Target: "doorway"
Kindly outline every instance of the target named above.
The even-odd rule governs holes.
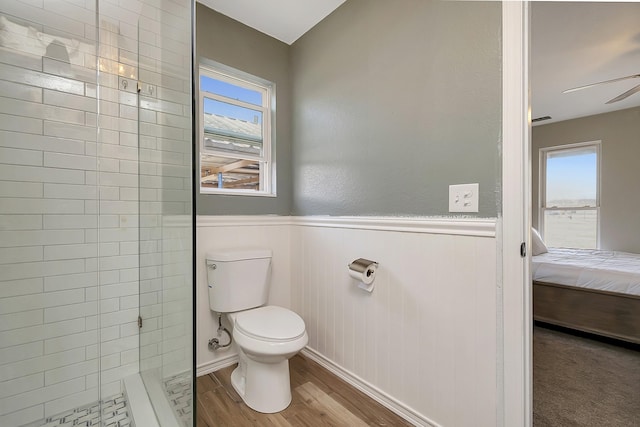
[[[640,5],[636,3],[532,2],[530,6],[530,75],[532,129],[527,163],[531,165],[530,207],[531,226],[543,230],[542,236],[549,244],[549,253],[557,259],[565,250],[574,253],[567,260],[575,269],[581,245],[595,254],[611,254],[615,251],[640,252],[640,239],[630,232],[638,226],[621,226],[628,221],[624,213],[635,211],[618,200],[626,184],[610,187],[620,174],[628,177],[623,182],[638,182],[635,173],[628,174],[625,159],[634,154],[623,152],[622,148],[637,142],[638,126],[631,123],[627,132],[627,117],[638,117],[640,101],[634,91],[640,58],[638,47],[637,22],[640,17]],[[602,299],[595,300],[590,309],[581,297],[586,291],[600,299],[602,288],[587,288],[598,281],[578,279],[574,286],[550,274],[538,276],[540,268],[560,269],[561,265],[544,262],[533,252],[533,317],[544,322],[533,325],[532,366],[532,425],[538,426],[581,425],[634,425],[640,406],[634,397],[640,393],[640,375],[635,367],[640,364],[638,347],[602,337],[618,335],[620,315],[612,316],[613,326],[608,331],[598,318]],[[586,157],[594,161],[592,191],[583,191],[587,181],[573,164]],[[559,158],[561,163],[563,193],[552,197],[554,176],[550,170]],[[541,280],[559,290],[543,301]],[[590,238],[581,242],[579,232],[580,221],[589,226]],[[554,225],[560,221],[565,223],[560,231],[571,236],[553,235]],[[570,305],[563,307],[560,293],[576,291],[566,298]],[[584,268],[586,275],[595,261],[588,261]],[[597,151],[587,154],[584,147],[597,147]],[[571,319],[567,321],[558,316],[561,310]],[[575,320],[583,316],[589,325]],[[617,314],[621,309],[617,305],[613,309]]]

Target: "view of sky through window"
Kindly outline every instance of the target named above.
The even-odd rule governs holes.
[[[561,152],[548,154],[546,166],[547,181],[546,196],[547,206],[595,206],[597,185],[597,156],[594,148],[581,151]]]
[[[229,98],[238,100],[259,106],[262,106],[262,95],[260,92],[244,88],[225,82],[205,76],[201,76],[201,90],[208,92],[215,93]]]
[[[263,104],[262,93],[219,80],[205,76],[200,76],[200,86],[202,91],[213,93],[232,99],[237,100],[260,107]],[[249,108],[245,108],[209,99],[205,97],[204,104],[204,112],[210,114],[216,114],[244,121],[262,123],[262,114],[258,111]]]
[[[549,247],[580,248],[588,248],[593,249],[598,247],[598,165],[599,145],[595,144],[576,145],[570,148],[552,149],[544,152],[545,166],[546,173],[543,182],[545,199],[542,211],[542,223],[543,237]]]

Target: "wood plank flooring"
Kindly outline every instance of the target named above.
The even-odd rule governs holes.
[[[290,359],[290,373],[292,389],[292,402],[288,408],[278,414],[263,414],[248,408],[232,387],[230,377],[235,365],[201,377],[197,378],[197,422],[196,427],[242,426],[296,427],[301,426],[315,427],[320,426],[408,426],[412,425],[331,373],[313,361],[299,354]]]

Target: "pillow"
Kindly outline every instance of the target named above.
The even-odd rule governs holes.
[[[532,255],[534,256],[549,252],[538,231],[532,227],[531,232]]]

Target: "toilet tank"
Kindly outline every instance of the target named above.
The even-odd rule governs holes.
[[[269,286],[270,268],[272,253],[270,249],[249,249],[247,250],[215,251],[206,253],[207,279],[210,309],[219,313],[226,313],[245,310],[267,304]]]

